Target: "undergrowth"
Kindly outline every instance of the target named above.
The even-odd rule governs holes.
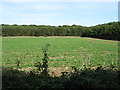
[[[58,77],[56,76],[53,77],[49,75],[46,76],[40,73],[34,72],[25,73],[24,71],[20,71],[16,69],[10,68],[3,68],[3,90],[11,88],[15,89],[16,88],[25,88],[37,90],[40,89],[40,90],[47,89],[70,89],[68,90],[83,88],[116,88],[120,89],[120,82],[118,78],[119,78],[118,74],[120,74],[120,71],[116,69],[110,68],[108,68],[106,69],[101,66],[102,67],[98,67],[94,70],[90,68],[85,68],[81,70],[78,70],[74,68],[74,72],[62,72],[61,71],[62,75]]]

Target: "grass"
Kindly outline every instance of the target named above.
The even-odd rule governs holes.
[[[43,56],[42,49],[46,43],[48,43],[52,46],[49,47],[49,67],[66,67],[77,66],[75,67],[89,66],[87,65],[94,67],[100,65],[104,66],[108,66],[112,64],[115,66],[117,66],[118,54],[118,41],[100,40],[88,38],[72,37],[3,37],[2,39],[2,43],[3,51],[2,49],[3,61],[3,66],[6,67],[16,67],[16,63],[19,59],[20,63],[20,67],[26,68],[29,67],[34,67],[34,63],[37,61],[42,61]]]
[[[117,68],[116,70],[118,59],[118,41],[102,40],[98,39],[75,37],[3,37],[2,40],[2,57],[3,73],[2,78],[3,76],[3,90],[6,89],[4,90],[11,88],[27,88],[36,90],[41,89],[62,89],[67,89],[69,90],[81,88],[120,88],[120,81],[118,77],[120,73],[120,72]],[[47,42],[51,45],[48,49],[48,64],[49,74],[46,76],[43,75],[37,71],[36,72],[37,67],[35,67],[35,63],[38,62],[42,62],[42,59],[44,59],[44,54],[42,50]]]

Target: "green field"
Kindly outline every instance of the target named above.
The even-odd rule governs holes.
[[[65,68],[70,69],[71,66],[74,66],[78,68],[82,68],[84,66],[96,67],[101,65],[106,67],[112,65],[117,66],[118,54],[118,41],[104,40],[88,38],[74,37],[3,37],[2,40],[2,58],[3,62],[2,63],[4,67],[16,67],[16,63],[18,59],[20,62],[20,67],[25,68],[30,68],[28,67],[34,68],[34,63],[37,61],[41,61],[42,63],[43,54],[42,49],[45,45],[46,44],[50,44],[50,46],[48,52],[49,58],[48,63],[48,67],[51,68]]]

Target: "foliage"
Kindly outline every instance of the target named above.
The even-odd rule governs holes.
[[[57,26],[53,26],[39,25],[15,25],[17,24],[13,25],[4,24],[0,25],[2,26],[2,35],[5,36],[46,36],[44,37],[49,36],[74,36],[89,37],[98,38],[112,40],[120,40],[119,36],[120,32],[120,29],[118,27],[118,22],[109,22],[111,23],[104,24],[100,24],[95,26],[88,27],[77,25],[68,26],[70,25]]]
[[[46,75],[48,74],[48,58],[49,60],[48,55],[48,47],[51,45],[49,44],[45,44],[45,47],[41,50],[43,50],[44,56],[42,60],[43,60],[42,64],[43,62],[42,66],[43,70],[42,73]]]
[[[21,64],[20,60],[17,60],[16,63],[18,69],[20,66],[20,62]]]
[[[42,48],[42,50],[44,54],[44,56],[42,60],[42,64],[40,61],[38,61],[35,63],[35,67],[39,68],[38,69],[38,71],[39,71],[46,76],[48,75],[48,58],[49,60],[48,55],[48,47],[51,45],[49,44],[45,44],[45,46],[46,47]]]
[[[90,68],[86,68],[81,70],[79,70],[76,72],[69,72],[63,76],[57,77],[53,77],[49,75],[46,77],[43,76],[43,75],[36,73],[33,72],[33,74],[29,73],[26,73],[22,71],[16,70],[18,69],[7,68],[3,68],[3,90],[9,89],[24,88],[37,90],[40,89],[65,89],[70,90],[84,88],[91,88],[95,89],[100,88],[104,89],[108,88],[115,89],[115,88],[119,90],[120,88],[120,81],[118,79],[118,73],[119,71],[115,69],[109,68],[107,69],[103,67],[98,67],[98,68],[94,70]]]

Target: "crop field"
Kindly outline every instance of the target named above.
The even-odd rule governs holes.
[[[17,66],[16,62],[19,61],[20,61],[20,67],[27,70],[29,69],[33,69],[35,68],[34,64],[36,63],[34,62],[41,61],[42,63],[43,55],[42,49],[45,45],[46,44],[50,44],[50,46],[48,48],[48,58],[49,56],[48,65],[49,69],[53,70],[54,69],[56,68],[58,70],[70,70],[71,67],[74,66],[78,68],[82,68],[85,66],[93,67],[99,66],[101,65],[106,67],[112,65],[117,66],[118,56],[118,41],[106,40],[94,39],[90,38],[72,37],[3,37],[2,40],[2,61],[3,67],[12,67],[16,68]]]

